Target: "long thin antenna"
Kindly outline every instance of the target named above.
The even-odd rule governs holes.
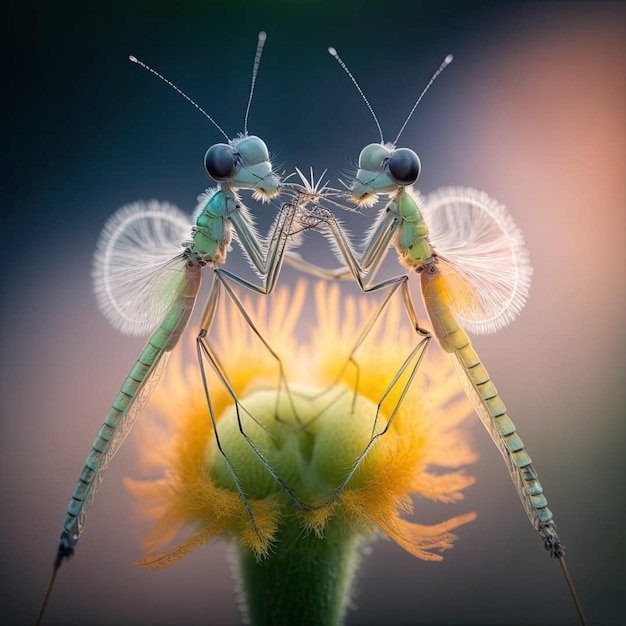
[[[380,136],[381,144],[384,143],[383,133],[381,127],[372,107],[363,92],[356,80],[341,58],[339,56],[335,48],[330,46],[328,49],[329,54],[334,57],[351,79],[364,101],[367,106],[373,117],[379,132]]]
[[[230,139],[223,129],[222,129],[208,113],[193,100],[188,96],[179,88],[169,80],[146,64],[139,60],[134,56],[130,54],[129,60],[147,70],[163,81],[172,88],[189,102],[206,117],[211,121],[213,125],[217,128],[226,139],[230,142]]]
[[[433,75],[424,89],[418,98],[405,121],[400,130],[393,143],[396,145],[400,136],[413,114],[417,107],[419,103],[434,81],[441,73],[453,60],[453,55],[449,53],[445,58],[437,70]]]
[[[247,135],[247,131],[248,119],[255,86],[256,79],[264,45],[267,37],[266,33],[264,31],[260,31],[258,35],[258,42],[253,67],[251,87],[244,120],[244,135]]]

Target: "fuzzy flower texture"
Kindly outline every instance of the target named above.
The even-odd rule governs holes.
[[[232,395],[206,365],[209,389],[222,452],[218,447],[196,358],[183,359],[180,348],[173,355],[166,375],[155,392],[152,404],[163,417],[163,429],[144,425],[139,446],[144,467],[159,474],[158,480],[126,481],[144,514],[155,522],[145,541],[142,565],[153,570],[170,565],[213,537],[222,536],[234,541],[258,563],[274,558],[284,537],[337,538],[359,544],[384,534],[418,559],[441,561],[440,552],[451,547],[455,537],[450,531],[474,519],[472,512],[432,525],[422,525],[405,518],[413,512],[413,496],[451,504],[463,498],[462,491],[475,481],[461,467],[476,460],[461,426],[471,413],[447,356],[431,344],[388,429],[384,430],[408,380],[408,371],[390,388],[390,382],[419,338],[404,321],[400,299],[393,297],[380,321],[355,352],[352,362],[348,358],[365,323],[376,313],[372,298],[343,296],[338,286],[318,283],[313,291],[303,280],[294,287],[278,289],[272,297],[243,302],[257,328],[281,361],[277,360],[250,329],[231,301],[220,307],[211,336],[212,345],[238,402],[238,412]],[[376,438],[345,485],[340,487],[375,434]],[[307,298],[314,299],[315,319],[305,319]]]

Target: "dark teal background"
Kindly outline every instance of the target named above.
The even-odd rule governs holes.
[[[266,141],[277,164],[327,170],[332,181],[354,161],[364,144],[378,140],[375,125],[353,86],[325,50],[334,45],[358,78],[381,121],[387,140],[393,139],[422,87],[448,52],[456,58],[420,106],[400,141],[419,151],[424,169],[420,185],[426,192],[448,183],[483,188],[507,204],[525,233],[535,270],[529,306],[509,330],[475,340],[534,458],[568,549],[568,562],[592,624],[619,624],[625,618],[624,495],[626,195],[625,9],[622,3],[444,2],[235,2],[216,2],[20,2],[3,9],[3,108],[1,274],[1,587],[0,622],[6,624],[32,624],[45,589],[67,501],[89,445],[143,340],[118,335],[97,312],[91,292],[91,256],[101,225],[118,206],[140,198],[169,200],[189,212],[208,181],[202,160],[206,148],[221,136],[176,93],[127,60],[131,53],[159,70],[201,104],[232,137],[242,129],[257,31],[269,33],[248,127]],[[472,469],[479,479],[460,506],[449,508],[421,502],[416,521],[429,522],[476,509],[479,520],[459,532],[461,539],[441,564],[420,563],[392,543],[378,542],[364,564],[349,624],[571,624],[577,621],[557,564],[550,561],[527,522],[496,451],[478,424],[471,430],[482,460]],[[120,477],[137,474],[132,437],[111,466],[74,559],[62,569],[47,617],[47,624],[229,624],[238,620],[228,561],[221,543],[200,550],[176,566],[155,574],[136,568],[141,532]],[[311,236],[308,256],[328,255],[326,244]],[[264,231],[275,208],[264,207],[259,220]],[[233,253],[230,267],[237,272],[246,264]],[[286,269],[280,282],[293,282],[298,273]],[[369,222],[348,219],[356,233]]]

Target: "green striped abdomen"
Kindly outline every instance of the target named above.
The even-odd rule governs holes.
[[[421,272],[421,284],[425,305],[435,333],[442,348],[456,358],[457,371],[467,394],[480,418],[504,458],[510,474],[530,521],[543,537],[546,547],[558,557],[561,548],[560,542],[554,528],[553,516],[548,506],[537,473],[513,422],[508,415],[506,408],[464,329],[458,323],[450,307],[450,300],[445,281],[434,265]]]
[[[487,372],[472,345],[468,343],[465,347],[456,350],[455,354],[460,366],[459,374],[467,380],[473,392],[470,398],[492,438],[503,455],[513,479],[517,486],[531,522],[539,530],[551,521],[553,516],[549,508],[531,458],[525,449],[524,444],[507,412],[506,408]]]
[[[127,435],[148,398],[160,374],[163,357],[175,347],[190,318],[200,284],[200,268],[197,264],[188,268],[181,277],[177,295],[160,325],[152,334],[124,382],[107,414],[87,456],[84,467],[74,489],[63,525],[64,529],[61,539],[62,544],[69,549],[75,545],[82,531],[85,509],[100,483],[111,459]]]

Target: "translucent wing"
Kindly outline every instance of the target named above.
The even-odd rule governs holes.
[[[470,188],[448,188],[439,189],[428,197],[423,208],[424,217],[429,227],[431,242],[441,260],[441,272],[445,277],[451,299],[451,305],[461,325],[469,331],[481,334],[495,332],[509,323],[519,314],[527,300],[532,271],[522,233],[504,207],[484,193]]]
[[[177,208],[169,204],[155,201],[132,203],[121,208],[107,221],[99,238],[94,258],[92,274],[95,294],[99,308],[111,324],[126,334],[146,334],[156,327],[171,304],[175,296],[176,279],[185,266],[185,260],[182,256],[182,242],[190,238],[192,225],[191,220]]]

